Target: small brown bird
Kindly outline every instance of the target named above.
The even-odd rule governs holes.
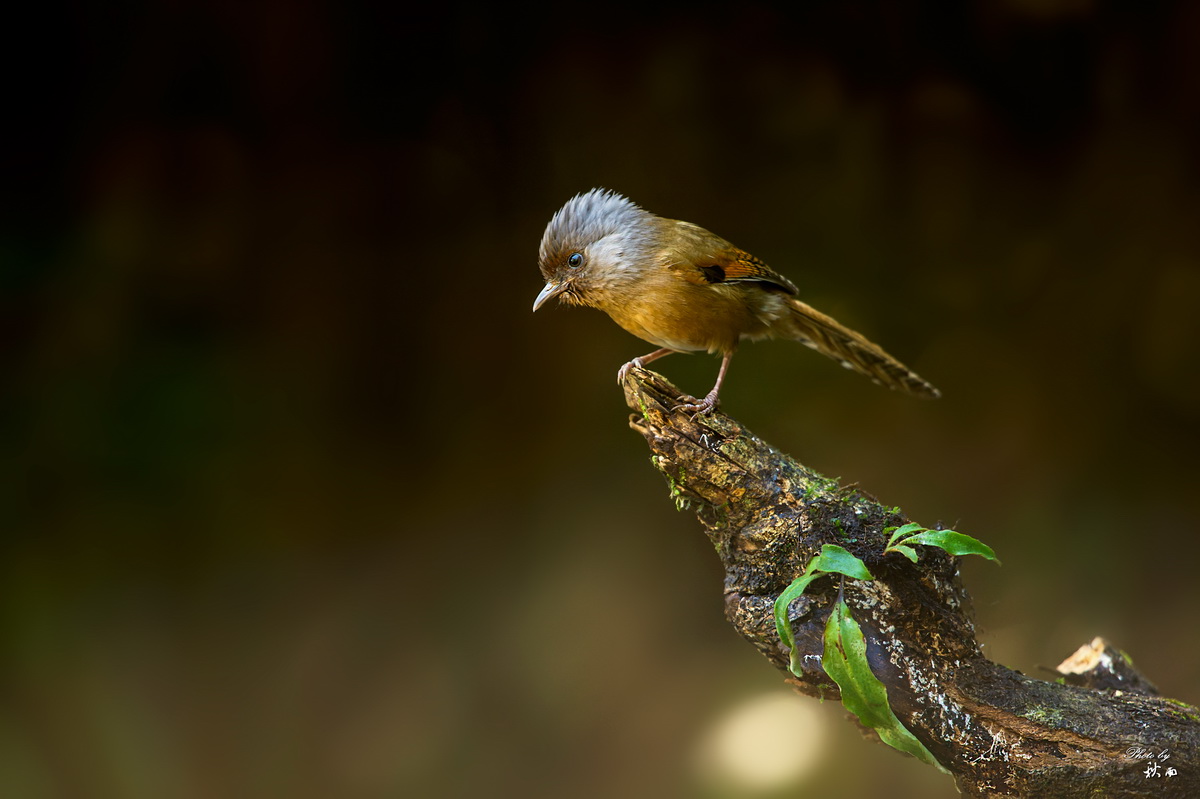
[[[872,342],[797,299],[797,287],[758,259],[697,225],[652,215],[617,193],[597,188],[571,198],[550,220],[540,245],[539,267],[547,283],[534,302],[534,312],[551,298],[604,311],[625,330],[661,348],[625,364],[617,374],[620,382],[632,367],[640,367],[671,352],[706,351],[724,356],[715,385],[704,399],[679,406],[683,409],[707,414],[714,409],[734,350],[743,339],[783,338],[799,341],[882,385],[925,398],[937,398],[941,392]]]

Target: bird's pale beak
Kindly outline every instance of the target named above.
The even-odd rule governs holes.
[[[568,288],[568,283],[566,280],[556,283],[552,281],[547,283],[535,300],[533,307],[533,311],[537,311],[543,304],[552,298],[557,296],[563,292]]]

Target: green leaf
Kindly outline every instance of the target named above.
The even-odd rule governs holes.
[[[883,532],[886,533],[890,531],[894,531],[888,541],[888,548],[891,548],[897,540],[906,536],[924,529],[917,523],[910,522],[900,527],[893,527],[885,528]]]
[[[873,577],[861,560],[840,546],[832,544],[824,544],[821,553],[810,562],[809,568],[829,573],[838,573],[858,579],[870,581]]]
[[[798,649],[794,647],[789,650],[789,663],[788,667],[790,672],[795,676],[799,678],[803,678],[803,666],[800,660],[805,655]]]
[[[1000,562],[992,548],[971,536],[950,530],[927,530],[904,540],[904,545],[911,545],[916,544],[939,547],[953,555],[978,555],[999,564]]]
[[[901,724],[888,703],[886,686],[875,677],[867,660],[865,638],[844,600],[839,597],[828,620],[825,631],[822,665],[826,673],[839,687],[843,706],[856,715],[864,725],[875,730],[883,742],[901,751],[911,754],[945,773],[949,773],[919,740]]]
[[[991,548],[974,537],[951,530],[932,530],[910,522],[899,528],[885,528],[884,532],[894,530],[883,553],[898,552],[914,562],[917,560],[912,546],[917,545],[936,546],[953,555],[978,555],[1000,564],[999,560]]]
[[[802,595],[809,584],[814,580],[822,576],[822,574],[807,571],[792,582],[780,595],[777,599],[774,606],[774,613],[777,632],[783,644],[790,649],[794,647],[795,642],[788,616],[788,607],[792,601]]]
[[[798,577],[780,594],[774,605],[774,615],[777,632],[782,643],[790,649],[794,648],[794,638],[788,616],[788,607],[792,601],[803,594],[811,582],[827,573],[838,573],[858,579],[870,580],[874,579],[861,560],[840,546],[826,543],[819,554],[810,560],[804,572]]]

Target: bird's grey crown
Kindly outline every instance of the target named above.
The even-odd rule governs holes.
[[[571,198],[553,217],[547,226],[540,247],[539,258],[544,268],[551,266],[550,260],[575,250],[580,250],[606,237],[619,232],[625,237],[636,240],[646,227],[642,222],[652,216],[625,197],[613,191],[597,188]]]

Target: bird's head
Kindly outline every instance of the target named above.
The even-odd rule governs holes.
[[[594,189],[572,198],[555,214],[547,226],[540,245],[539,268],[547,283],[536,299],[533,307],[535,311],[554,296],[572,304],[595,306],[600,294],[615,285],[632,280],[640,266],[647,262],[654,234],[656,217],[640,208],[622,195],[603,189]]]

